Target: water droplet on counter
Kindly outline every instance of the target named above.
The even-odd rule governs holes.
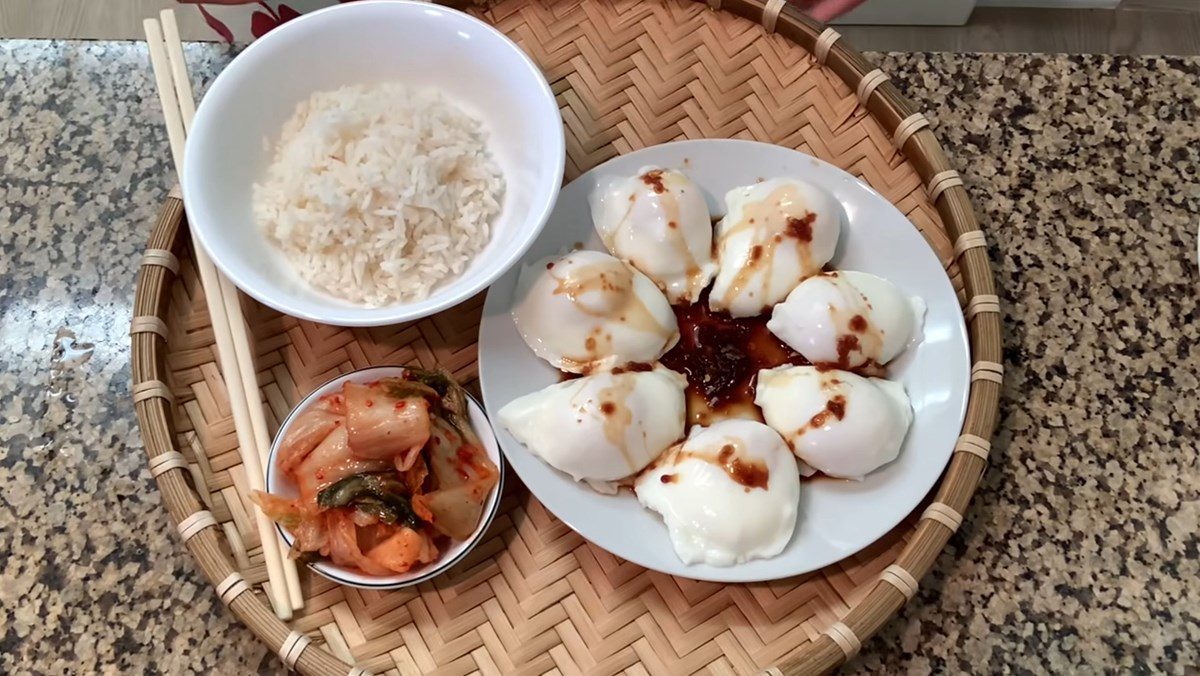
[[[53,343],[51,362],[52,369],[61,371],[66,369],[83,365],[91,358],[95,347],[93,343],[77,341],[76,333],[69,329],[64,327],[57,330]]]
[[[66,403],[71,404],[76,402],[76,396],[67,393],[73,371],[78,370],[91,359],[95,347],[93,343],[78,341],[75,332],[65,327],[58,329],[53,340],[50,363],[50,379],[46,391],[47,396],[52,399],[63,398]]]

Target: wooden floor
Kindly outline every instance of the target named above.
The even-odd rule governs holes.
[[[1200,55],[1200,0],[1125,0],[1117,10],[1045,9],[978,7],[965,27],[839,26],[839,31],[859,49],[869,51],[974,51]],[[173,0],[0,0],[0,38],[141,39],[141,19],[154,15],[163,7],[177,7],[182,37],[189,40],[209,40],[215,37],[195,8],[177,5]]]

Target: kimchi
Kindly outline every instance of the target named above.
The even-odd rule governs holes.
[[[450,541],[469,539],[481,520],[486,500],[499,479],[499,471],[484,450],[469,421],[466,393],[446,372],[409,369],[403,377],[385,378],[367,384],[346,382],[338,392],[325,395],[293,419],[275,455],[276,468],[296,485],[296,498],[255,491],[253,498],[266,515],[288,529],[294,537],[291,556],[308,560],[322,559],[372,575],[400,574],[434,562]]]

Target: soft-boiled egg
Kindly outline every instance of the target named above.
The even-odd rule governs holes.
[[[589,198],[595,228],[610,252],[645,274],[661,288],[671,302],[694,302],[716,273],[717,268],[712,251],[713,228],[709,211],[703,194],[692,180],[677,170],[643,167],[637,176],[615,179],[601,185]]]
[[[702,428],[694,428],[690,438],[666,452],[655,464],[636,479],[635,491],[640,503],[662,515],[677,555],[686,563],[704,563],[725,567],[757,558],[769,558],[780,553],[792,537],[797,516],[800,485],[796,460],[776,431],[756,421],[730,419]]]
[[[499,411],[499,421],[515,438],[548,464],[578,480],[605,482],[623,478],[641,470],[684,434],[684,399],[685,377],[660,365],[598,373],[558,383],[511,401]]]
[[[762,410],[766,423],[783,437],[798,458],[808,467],[833,477],[858,479],[897,458],[912,417],[911,404],[901,384],[877,378],[864,378],[848,371],[825,370],[810,366],[784,366],[758,372],[756,402]]]
[[[757,315],[785,298],[800,281],[818,273],[834,254],[844,218],[842,207],[831,194],[816,186],[796,179],[778,178],[731,190],[726,194],[727,213],[718,226],[716,238],[719,268],[709,299],[710,306],[717,310],[727,310],[734,318]]]
[[[675,316],[665,296],[646,276],[619,260],[603,252],[580,250],[524,268],[519,277],[513,317],[519,333],[535,354],[559,369],[574,373],[587,373],[631,363],[655,361],[678,341],[679,334]]]
[[[775,306],[767,326],[773,334],[812,363],[834,364],[843,369],[858,367],[870,361],[882,365],[899,355],[914,337],[918,337],[926,305],[919,297],[906,298],[894,284],[875,275],[851,270],[818,274],[803,281],[788,295],[785,301]]]

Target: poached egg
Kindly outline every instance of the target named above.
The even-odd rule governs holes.
[[[871,274],[853,271],[824,272],[804,280],[773,311],[766,327],[781,340],[814,364],[833,364],[843,369],[859,367],[869,361],[882,365],[897,357],[914,338],[919,337],[926,304],[918,297],[906,298],[893,283]]]
[[[708,302],[713,309],[727,311],[734,317],[755,316],[782,300],[803,280],[818,273],[834,254],[844,219],[842,207],[829,192],[799,179],[778,178],[731,190],[726,195],[727,212],[718,225],[716,238],[719,268]]]
[[[592,193],[589,198],[594,226],[609,251],[652,279],[672,303],[694,302],[716,273],[717,268],[712,251],[713,226],[703,193],[687,176],[677,170],[643,167],[636,176],[611,180]]]
[[[683,562],[727,566],[780,554],[795,531],[800,485],[796,460],[776,431],[756,421],[729,419],[704,428],[696,427],[686,441],[671,448],[652,467],[637,477],[634,490],[642,505],[662,515],[675,550]]]
[[[684,435],[684,390],[687,380],[681,375],[658,364],[648,370],[602,372],[558,383],[511,401],[499,411],[499,422],[512,436],[545,462],[576,480],[601,483],[621,479],[641,470]]]
[[[913,417],[911,405],[902,385],[879,378],[864,378],[848,371],[824,370],[811,366],[783,366],[759,371],[756,392],[756,401],[768,425],[782,436],[795,454],[807,468],[801,467],[807,475],[814,469],[832,477],[859,479],[896,458]]]
[[[653,362],[673,346],[679,337],[676,318],[665,296],[646,276],[610,255],[595,251],[581,250],[524,267],[519,276],[513,316],[518,332],[536,355],[561,370],[573,373],[587,373],[637,362]]]

